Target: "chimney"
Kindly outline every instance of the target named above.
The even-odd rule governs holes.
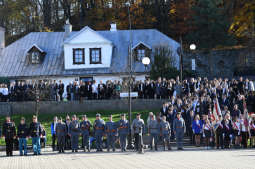
[[[0,28],[0,51],[5,48],[5,29],[1,27]]]
[[[110,32],[111,31],[117,31],[117,24],[116,23],[112,23],[111,26]]]
[[[68,37],[72,31],[72,26],[69,21],[69,18],[66,22],[65,27],[64,25],[65,33],[65,38],[64,36],[65,39],[68,38]]]

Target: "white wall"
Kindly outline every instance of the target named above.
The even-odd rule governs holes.
[[[105,39],[100,35],[94,31],[89,28],[84,28],[86,29],[81,30],[80,34],[79,34],[73,39],[68,42],[65,42],[64,47],[65,67],[65,69],[73,69],[92,68],[106,68],[110,67],[111,63],[113,47],[112,43],[106,39]],[[75,48],[84,48],[85,50],[85,64],[79,64],[77,65],[73,64],[73,49]],[[101,48],[101,54],[102,64],[90,64],[90,48]]]

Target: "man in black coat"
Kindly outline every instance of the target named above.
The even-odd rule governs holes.
[[[60,101],[63,101],[64,85],[60,79],[58,87],[59,91],[58,92],[60,97]]]
[[[3,130],[2,135],[5,139],[6,145],[6,155],[8,156],[12,156],[13,154],[13,149],[14,139],[16,136],[16,130],[14,122],[12,122],[10,116],[7,116],[6,119],[5,123],[3,125]]]

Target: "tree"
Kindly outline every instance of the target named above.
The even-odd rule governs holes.
[[[234,45],[235,43],[234,37],[228,31],[230,27],[230,22],[228,17],[225,13],[224,5],[223,7],[222,4],[222,0],[198,0],[198,2],[194,5],[192,9],[194,13],[194,15],[191,21],[191,24],[194,28],[194,30],[192,31],[187,35],[190,42],[195,42],[200,49],[207,49],[207,50],[220,46],[227,46]]]
[[[255,36],[255,1],[253,0],[241,0],[241,3],[239,7],[235,13],[233,21],[230,28],[230,32],[233,32],[237,37],[242,38],[250,39],[254,40]]]
[[[156,48],[155,47],[155,51],[153,55],[152,63],[151,67],[150,76],[152,79],[156,79],[159,77],[163,77],[168,78],[168,79],[177,77],[179,73],[177,69],[174,67],[176,64],[175,58],[171,49],[167,46],[160,46]]]

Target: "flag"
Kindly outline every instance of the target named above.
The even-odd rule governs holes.
[[[214,105],[213,112],[211,116],[211,119],[214,130],[216,130],[217,129],[219,125],[218,126],[217,122],[219,119],[219,115],[221,115],[221,111],[220,108],[217,97],[215,101],[214,100]]]

